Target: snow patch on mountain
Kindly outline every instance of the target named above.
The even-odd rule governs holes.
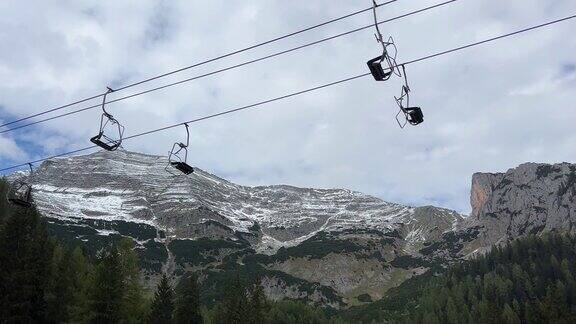
[[[234,184],[198,168],[189,176],[174,176],[165,171],[168,162],[166,158],[118,150],[114,152],[99,152],[88,155],[53,159],[45,162],[36,170],[31,178],[34,188],[33,195],[39,210],[50,217],[70,219],[98,219],[110,221],[118,220],[148,224],[173,234],[177,232],[179,238],[193,237],[193,230],[185,231],[180,229],[219,223],[235,232],[249,233],[257,226],[262,233],[257,248],[262,251],[276,251],[279,247],[296,245],[321,231],[341,231],[355,229],[374,229],[382,231],[392,230],[414,218],[415,208],[386,202],[374,197],[345,189],[324,189],[300,188],[287,185],[279,185],[251,187]],[[25,177],[25,174],[14,174],[12,178]]]

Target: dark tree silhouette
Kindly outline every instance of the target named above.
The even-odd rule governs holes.
[[[200,308],[200,301],[199,288],[197,282],[197,278],[194,276],[190,276],[186,278],[182,278],[178,289],[177,289],[175,309],[175,322],[178,324],[200,324],[204,323]]]
[[[47,322],[46,315],[46,303],[44,295],[48,282],[50,262],[53,247],[48,238],[44,223],[40,219],[38,214],[34,208],[16,208],[12,211],[5,210],[2,212],[9,215],[4,220],[0,236],[0,322]]]
[[[174,301],[174,293],[168,277],[164,274],[161,279],[160,283],[158,284],[152,304],[151,311],[149,318],[149,323],[161,324],[166,323],[173,323]]]

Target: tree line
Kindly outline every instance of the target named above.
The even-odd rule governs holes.
[[[574,275],[576,268],[576,236],[556,233],[548,233],[541,237],[532,236],[516,240],[504,246],[496,247],[489,253],[469,261],[456,265],[438,277],[430,281],[408,316],[398,322],[414,323],[576,323],[576,283]]]
[[[142,323],[146,321],[146,310],[149,304],[144,287],[141,284],[138,263],[138,258],[131,240],[124,240],[117,246],[101,252],[95,259],[88,258],[81,247],[71,249],[59,244],[54,238],[49,237],[45,223],[34,209],[26,209],[20,208],[12,210],[4,208],[0,210],[2,220],[0,230],[0,323],[75,323],[83,322],[98,323]]]
[[[46,222],[34,208],[15,208],[4,199],[8,185],[0,178],[0,323],[224,323],[340,323],[337,319],[329,319],[322,309],[294,301],[271,302],[266,299],[263,288],[258,282],[246,283],[236,274],[229,277],[222,300],[215,301],[214,305],[201,305],[197,276],[188,273],[177,282],[166,274],[162,275],[156,287],[148,288],[143,285],[138,257],[132,239],[126,238],[116,245],[100,251],[94,256],[88,255],[82,246],[68,247],[59,243],[57,239],[49,236]]]

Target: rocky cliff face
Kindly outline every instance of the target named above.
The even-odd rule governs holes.
[[[452,249],[451,258],[455,259],[467,257],[490,250],[494,245],[503,244],[519,237],[531,234],[538,235],[547,231],[574,232],[576,220],[576,165],[565,163],[551,165],[534,163],[526,163],[502,173],[475,173],[472,179],[471,198],[472,214],[452,233],[444,233],[445,236],[461,236],[466,238],[454,246],[450,244]],[[446,238],[440,241],[446,243]]]
[[[467,226],[477,226],[481,228],[481,234],[478,243],[484,248],[510,240],[528,234],[539,234],[545,231],[559,231],[574,232],[576,219],[576,165],[565,163],[552,165],[532,163],[526,163],[505,173],[493,174],[474,174],[472,182],[472,217],[467,220]]]
[[[472,208],[472,211],[470,216],[478,218],[479,215],[489,198],[492,194],[495,188],[500,182],[504,174],[482,173],[475,173],[472,178],[470,203]]]
[[[429,206],[416,208],[385,202],[379,199],[349,190],[298,188],[284,185],[253,187],[237,185],[198,169],[190,176],[173,176],[164,170],[167,163],[166,158],[121,151],[116,151],[47,161],[40,166],[32,178],[34,200],[40,212],[48,218],[50,230],[64,241],[74,244],[81,242],[93,253],[124,237],[132,238],[140,254],[146,278],[151,284],[163,270],[180,277],[190,271],[200,271],[205,298],[214,298],[228,274],[238,272],[248,278],[261,280],[270,299],[294,298],[338,308],[380,298],[391,288],[411,277],[486,250],[497,244],[521,235],[549,230],[573,230],[576,167],[568,164],[553,165],[526,164],[502,174],[476,174],[473,178],[471,201],[473,212],[471,217],[465,218],[453,211]],[[15,173],[11,179],[23,176]]]

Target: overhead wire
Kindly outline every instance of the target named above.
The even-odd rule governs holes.
[[[106,102],[106,104],[114,103],[171,87],[203,78],[214,75],[248,65],[273,58],[322,43],[367,29],[375,26],[375,24],[371,24],[342,33],[324,38],[319,40],[278,52],[255,59],[247,61],[200,75],[171,83],[153,88],[122,97]],[[101,104],[94,105],[82,108],[58,115],[3,130],[0,131],[0,134],[8,133],[20,129],[46,122],[93,109],[101,107]],[[444,2],[416,10],[391,18],[381,21],[378,25],[390,22],[447,5],[459,0],[449,0]],[[113,91],[117,92],[118,90]]]
[[[558,23],[570,20],[576,18],[576,14],[551,21],[530,27],[518,30],[517,31],[490,38],[465,45],[461,46],[448,50],[436,53],[416,59],[402,63],[405,64],[410,64],[418,62],[440,56],[472,47],[495,41],[500,39],[509,37],[524,33],[530,31],[552,25]]]
[[[199,62],[158,75],[117,88],[114,90],[117,92],[159,79],[210,63],[239,54],[266,45],[270,44],[310,31],[339,21],[373,10],[373,6],[363,9],[335,18],[323,22],[306,28],[277,37],[240,49],[236,50]],[[75,101],[71,103],[50,109],[31,115],[14,120],[0,125],[0,127],[3,127],[17,123],[37,117],[82,103],[102,97],[106,94],[104,93],[99,94]],[[390,0],[376,5],[377,8],[382,7],[396,2],[399,0]]]
[[[264,105],[265,104],[277,101],[324,88],[358,79],[370,75],[370,73],[364,73],[337,81],[274,98],[237,108],[202,117],[188,121],[167,126],[153,130],[125,137],[124,140],[135,138],[166,130],[172,128],[201,121],[212,118]],[[576,14],[512,32],[489,38],[451,49],[439,52],[401,63],[398,65],[406,65],[416,63],[458,51],[520,34],[576,18]],[[0,172],[2,172],[28,165],[30,163],[36,163],[55,158],[69,155],[89,150],[97,146],[91,146],[47,157],[0,169]]]

